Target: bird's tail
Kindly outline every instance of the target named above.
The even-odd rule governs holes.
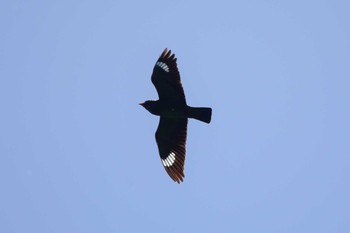
[[[192,118],[208,123],[210,123],[211,120],[212,110],[211,108],[203,107],[189,107],[189,117]]]

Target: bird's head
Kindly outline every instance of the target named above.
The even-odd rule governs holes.
[[[157,101],[149,100],[147,101],[143,102],[145,103],[140,103],[141,107],[142,106],[146,109],[153,114],[156,114],[157,116]]]

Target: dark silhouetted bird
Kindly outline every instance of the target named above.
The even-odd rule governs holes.
[[[163,166],[170,177],[177,182],[183,181],[184,175],[184,165],[186,150],[187,124],[189,118],[193,118],[210,124],[211,119],[212,109],[210,108],[198,108],[187,106],[183,88],[181,83],[180,76],[177,66],[175,54],[171,54],[171,50],[165,49],[161,54],[154,67],[152,77],[151,79],[158,93],[159,100],[155,101],[147,101],[141,104],[145,108],[154,115],[160,116],[159,124],[155,136]]]

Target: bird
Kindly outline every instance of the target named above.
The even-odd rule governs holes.
[[[157,91],[159,100],[148,100],[139,104],[151,113],[160,117],[159,123],[155,135],[157,145],[162,164],[170,178],[177,183],[183,182],[185,176],[184,173],[184,166],[186,154],[186,148],[187,130],[188,118],[192,118],[209,124],[211,121],[212,109],[208,107],[192,107],[187,105],[183,87],[177,65],[177,59],[171,51],[165,48],[156,62],[153,69],[151,80]]]

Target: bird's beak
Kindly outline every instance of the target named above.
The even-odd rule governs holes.
[[[139,103],[139,105],[144,106],[144,103]]]

